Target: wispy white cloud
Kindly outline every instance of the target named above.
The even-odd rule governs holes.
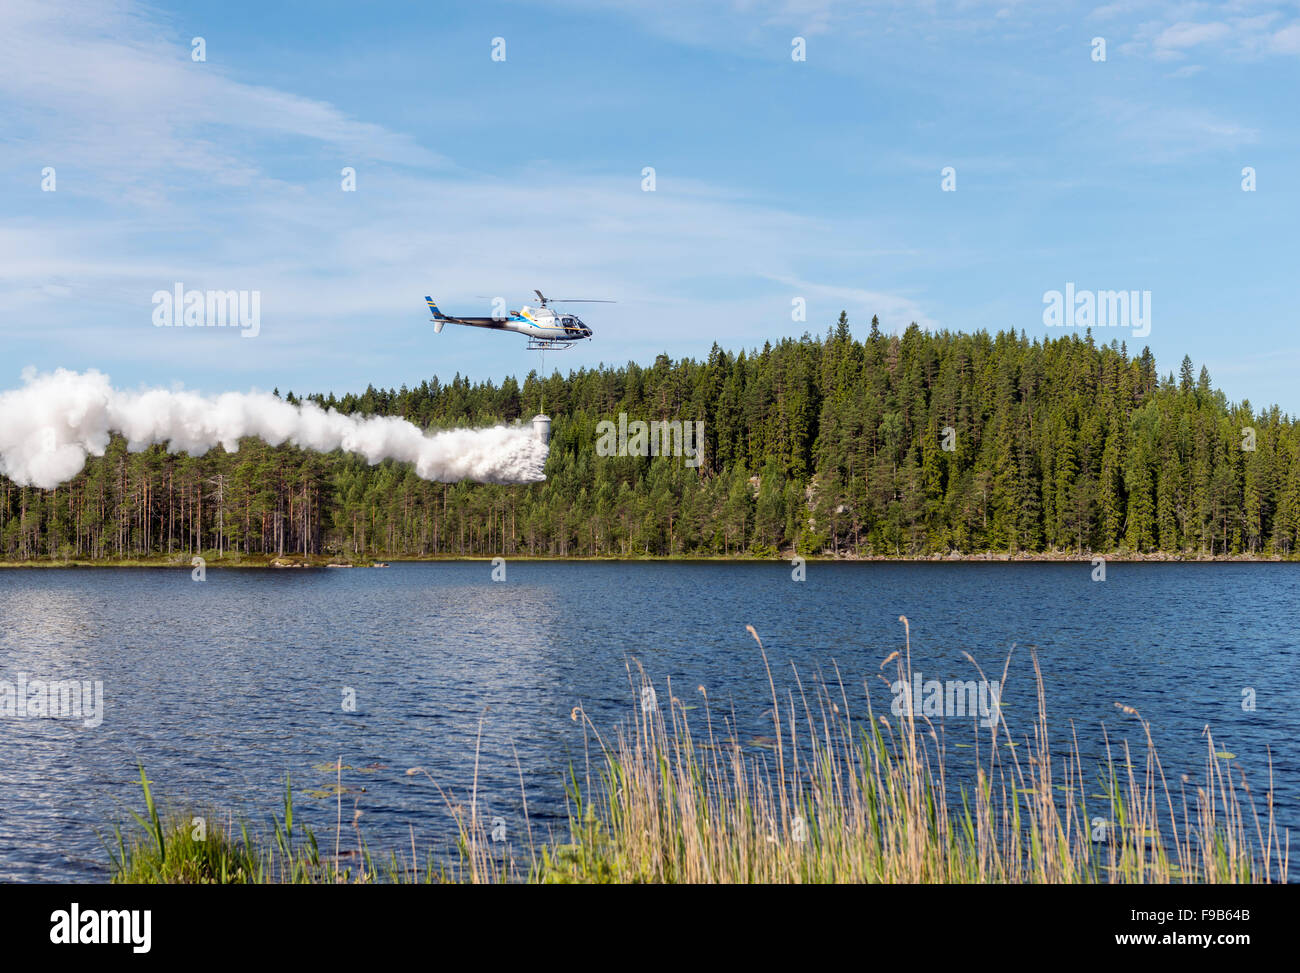
[[[911,322],[930,330],[940,328],[940,323],[929,316],[918,301],[908,296],[857,287],[848,287],[786,277],[773,277],[796,294],[813,298],[828,307],[838,307],[849,312],[851,319],[868,322],[873,315],[878,315],[883,329],[889,332],[902,332]]]
[[[1184,51],[1197,46],[1221,41],[1231,34],[1231,29],[1227,24],[1218,22],[1202,23],[1178,22],[1163,29],[1153,42],[1155,56],[1159,58],[1182,57]]]
[[[1280,54],[1295,55],[1300,54],[1300,22],[1295,22],[1280,29],[1271,35],[1269,39],[1269,45],[1271,49]]]
[[[95,168],[119,193],[123,184],[136,183],[137,202],[161,198],[160,172],[193,173],[226,185],[246,185],[262,177],[257,164],[234,146],[243,136],[284,137],[329,145],[353,159],[422,165],[436,165],[441,157],[406,136],[350,117],[328,103],[231,78],[215,59],[193,62],[189,40],[131,3],[84,0],[55,4],[34,0],[7,0],[0,8],[0,84],[11,141],[5,155],[39,152],[41,160]]]
[[[1136,4],[1131,8],[1116,4],[1094,10],[1092,17],[1122,25],[1121,16],[1128,12],[1139,18],[1125,28],[1124,50],[1159,60],[1182,60],[1188,58],[1248,60],[1300,53],[1300,48],[1295,42],[1300,25],[1294,5],[1268,0],[1231,0],[1225,3]]]
[[[1250,126],[1225,118],[1209,109],[1172,107],[1152,102],[1100,98],[1096,103],[1094,118],[1103,120],[1097,127],[1100,137],[1139,153],[1144,162],[1169,163],[1202,153],[1234,150],[1258,142],[1259,132]]]

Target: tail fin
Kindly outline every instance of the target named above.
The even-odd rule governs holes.
[[[437,319],[444,319],[445,317],[439,309],[431,296],[426,296],[426,301],[434,318]]]

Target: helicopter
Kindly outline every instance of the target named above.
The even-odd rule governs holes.
[[[564,300],[547,298],[540,291],[535,289],[540,305],[536,307],[523,306],[518,310],[507,311],[504,315],[483,316],[460,316],[443,314],[431,296],[425,298],[433,316],[434,332],[439,334],[447,323],[520,333],[528,338],[527,349],[544,351],[551,349],[566,350],[572,342],[592,338],[593,332],[577,315],[552,309],[551,304],[592,303],[615,303],[614,301],[575,299]]]

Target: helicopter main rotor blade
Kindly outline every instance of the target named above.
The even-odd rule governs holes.
[[[548,299],[548,303],[618,303],[613,300],[591,299]]]

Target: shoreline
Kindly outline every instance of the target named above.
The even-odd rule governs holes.
[[[360,569],[381,568],[400,563],[491,563],[497,556],[513,562],[632,563],[636,562],[790,564],[795,556],[792,552],[777,556],[710,555],[572,556],[506,555],[499,554],[415,556],[405,555],[347,558],[339,556],[243,556],[236,558],[206,557],[204,569],[300,570],[305,569]],[[1081,554],[1056,552],[1019,553],[1015,554],[982,552],[973,554],[802,556],[803,561],[810,564],[865,563],[935,564],[940,563],[1068,563],[1091,564],[1098,558],[1110,563],[1179,563],[1222,564],[1300,563],[1300,555],[1210,555],[1179,552],[1122,552]],[[0,560],[0,568],[146,568],[193,570],[190,558],[156,557],[151,558]]]

